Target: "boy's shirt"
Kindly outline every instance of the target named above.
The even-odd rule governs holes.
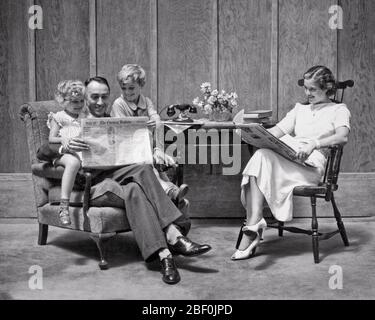
[[[160,117],[157,112],[152,102],[149,98],[145,97],[141,93],[139,99],[138,105],[132,102],[129,102],[124,99],[122,95],[113,102],[110,116],[115,117],[126,117],[143,116],[147,116],[151,120],[160,120]]]

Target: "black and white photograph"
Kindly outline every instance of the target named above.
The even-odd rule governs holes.
[[[171,318],[233,319],[247,303],[259,301],[304,301],[375,300],[375,0],[0,0],[0,300],[64,301],[123,300],[136,319]]]

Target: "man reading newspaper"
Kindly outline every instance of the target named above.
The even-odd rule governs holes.
[[[103,170],[95,170],[93,177],[93,185],[90,196],[91,200],[99,198],[107,193],[113,194],[123,200],[125,214],[140,250],[143,258],[147,262],[159,257],[161,266],[162,280],[168,284],[177,284],[180,280],[180,276],[174,260],[172,254],[178,254],[188,257],[198,256],[211,250],[210,246],[206,244],[201,245],[192,241],[186,236],[190,228],[190,220],[173,203],[165,193],[157,179],[151,164],[132,164],[120,167]],[[110,88],[106,79],[101,77],[93,77],[85,81],[85,99],[92,118],[102,118],[105,114],[109,100]],[[88,150],[90,146],[81,138],[72,138],[66,148],[59,148],[51,149],[48,145],[43,145],[38,151],[38,158],[44,160],[52,159],[62,152],[78,152]],[[108,140],[108,145],[114,142]]]

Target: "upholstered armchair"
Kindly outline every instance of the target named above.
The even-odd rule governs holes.
[[[70,198],[71,225],[67,226],[62,226],[59,219],[60,184],[63,171],[62,167],[55,167],[49,162],[45,162],[37,160],[37,150],[44,144],[48,142],[49,129],[47,127],[47,120],[49,112],[56,112],[62,109],[53,101],[42,101],[38,102],[26,103],[20,107],[20,116],[25,125],[27,134],[27,140],[29,151],[36,206],[36,210],[39,226],[38,245],[47,245],[48,226],[52,226],[74,230],[78,230],[89,233],[90,237],[94,240],[99,250],[100,256],[99,268],[107,270],[108,266],[106,259],[106,244],[111,237],[120,232],[131,231],[123,207],[123,200],[110,193],[93,200],[90,199],[91,184],[91,174],[88,172],[84,172],[77,176],[76,183]],[[189,204],[186,199],[180,206],[180,209],[186,216]]]

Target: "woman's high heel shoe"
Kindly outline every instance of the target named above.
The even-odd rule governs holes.
[[[254,225],[248,226],[247,225],[243,226],[241,232],[246,235],[249,236],[253,234],[254,233],[256,233],[256,236],[250,244],[245,250],[241,250],[237,249],[236,251],[231,257],[232,260],[240,260],[247,259],[254,255],[256,251],[256,249],[262,237],[263,231],[267,226],[267,224],[263,217],[258,223]]]

